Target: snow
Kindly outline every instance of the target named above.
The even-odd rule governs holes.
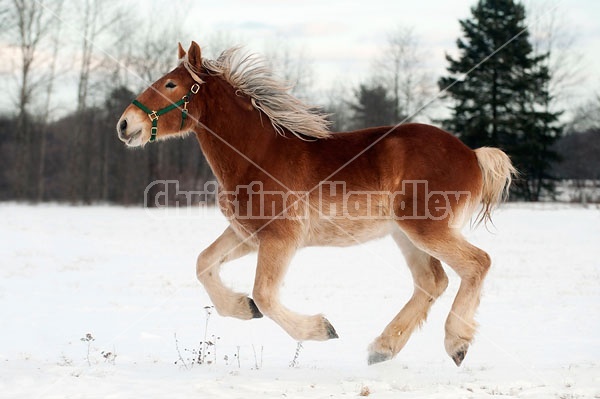
[[[361,392],[375,398],[487,398],[500,395],[504,398],[600,398],[600,209],[592,206],[507,204],[494,215],[495,228],[464,231],[472,242],[489,252],[493,260],[478,313],[479,333],[461,368],[457,368],[443,350],[444,322],[459,284],[457,276],[446,267],[451,281],[448,289],[431,310],[428,322],[416,333],[395,360],[373,366],[366,365],[367,347],[412,294],[412,279],[397,248],[389,238],[349,248],[306,248],[296,255],[282,291],[282,301],[292,309],[306,314],[324,312],[341,337],[327,342],[304,342],[294,367],[290,367],[298,345],[269,319],[242,321],[207,313],[208,297],[195,278],[195,256],[222,232],[228,223],[214,210],[167,215],[158,210],[105,206],[79,207],[0,203],[0,396],[7,398],[256,398],[328,398],[359,397]],[[248,256],[224,267],[223,279],[238,290],[251,291],[256,256]],[[193,357],[204,339],[216,342],[206,357],[212,364],[193,364]],[[94,339],[88,343],[82,340],[89,333]]]

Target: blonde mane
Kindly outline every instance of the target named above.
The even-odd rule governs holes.
[[[290,87],[275,77],[273,72],[266,60],[253,54],[244,53],[241,48],[236,47],[223,51],[216,60],[202,59],[202,67],[212,74],[221,76],[236,89],[249,97],[253,106],[268,116],[274,129],[284,137],[286,129],[299,138],[304,140],[308,138],[321,139],[330,137],[329,124],[325,115],[319,112],[317,108],[309,106],[289,93]],[[188,61],[186,56],[181,62],[194,78],[198,77],[199,73]]]

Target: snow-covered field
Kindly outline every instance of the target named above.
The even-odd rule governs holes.
[[[461,368],[456,367],[443,348],[444,321],[458,286],[458,277],[448,269],[451,285],[433,308],[427,323],[413,337],[395,360],[367,367],[366,346],[379,334],[412,293],[412,279],[396,247],[389,238],[350,248],[313,248],[302,250],[293,261],[282,295],[284,303],[300,313],[324,312],[340,334],[339,340],[304,343],[292,367],[297,344],[269,319],[242,321],[206,314],[210,301],[195,277],[195,256],[224,230],[227,222],[213,210],[201,217],[164,217],[159,210],[102,206],[80,207],[0,204],[0,397],[7,398],[359,398],[361,391],[373,398],[487,398],[500,395],[504,398],[600,398],[600,209],[555,205],[529,205],[509,204],[495,214],[496,229],[466,231],[472,242],[489,252],[493,260],[478,314],[480,331]],[[256,256],[250,256],[224,267],[223,280],[240,290],[251,291]],[[202,365],[192,362],[202,340],[214,342]]]

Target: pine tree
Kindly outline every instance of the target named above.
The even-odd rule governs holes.
[[[395,111],[396,107],[396,103],[394,99],[389,97],[387,90],[382,85],[369,86],[361,84],[355,92],[356,103],[349,104],[353,114],[352,119],[352,124],[353,128],[358,129],[370,127],[392,125],[398,123],[398,117]]]
[[[547,65],[547,54],[535,55],[530,41],[525,22],[525,7],[514,0],[480,0],[472,10],[472,18],[459,21],[464,37],[457,40],[459,54],[457,58],[447,55],[449,75],[440,79],[438,83],[441,90],[447,89],[446,95],[453,100],[451,117],[444,121],[444,126],[459,135],[464,142],[473,148],[484,146],[500,147],[508,153],[521,174],[520,179],[515,182],[514,192],[518,197],[532,201],[538,200],[543,190],[553,194],[553,182],[550,174],[551,162],[557,160],[559,156],[551,149],[552,145],[560,136],[561,128],[558,123],[560,113],[549,110],[550,97],[549,88],[550,75]]]

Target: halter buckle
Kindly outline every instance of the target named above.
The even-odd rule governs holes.
[[[196,83],[192,85],[190,90],[193,94],[197,94],[199,90],[200,86],[198,83]]]
[[[154,142],[156,140],[158,128],[153,126],[151,129],[151,135],[149,141],[150,142]]]
[[[151,121],[158,120],[159,116],[157,113],[157,111],[153,111],[147,115],[149,116],[149,117]]]

